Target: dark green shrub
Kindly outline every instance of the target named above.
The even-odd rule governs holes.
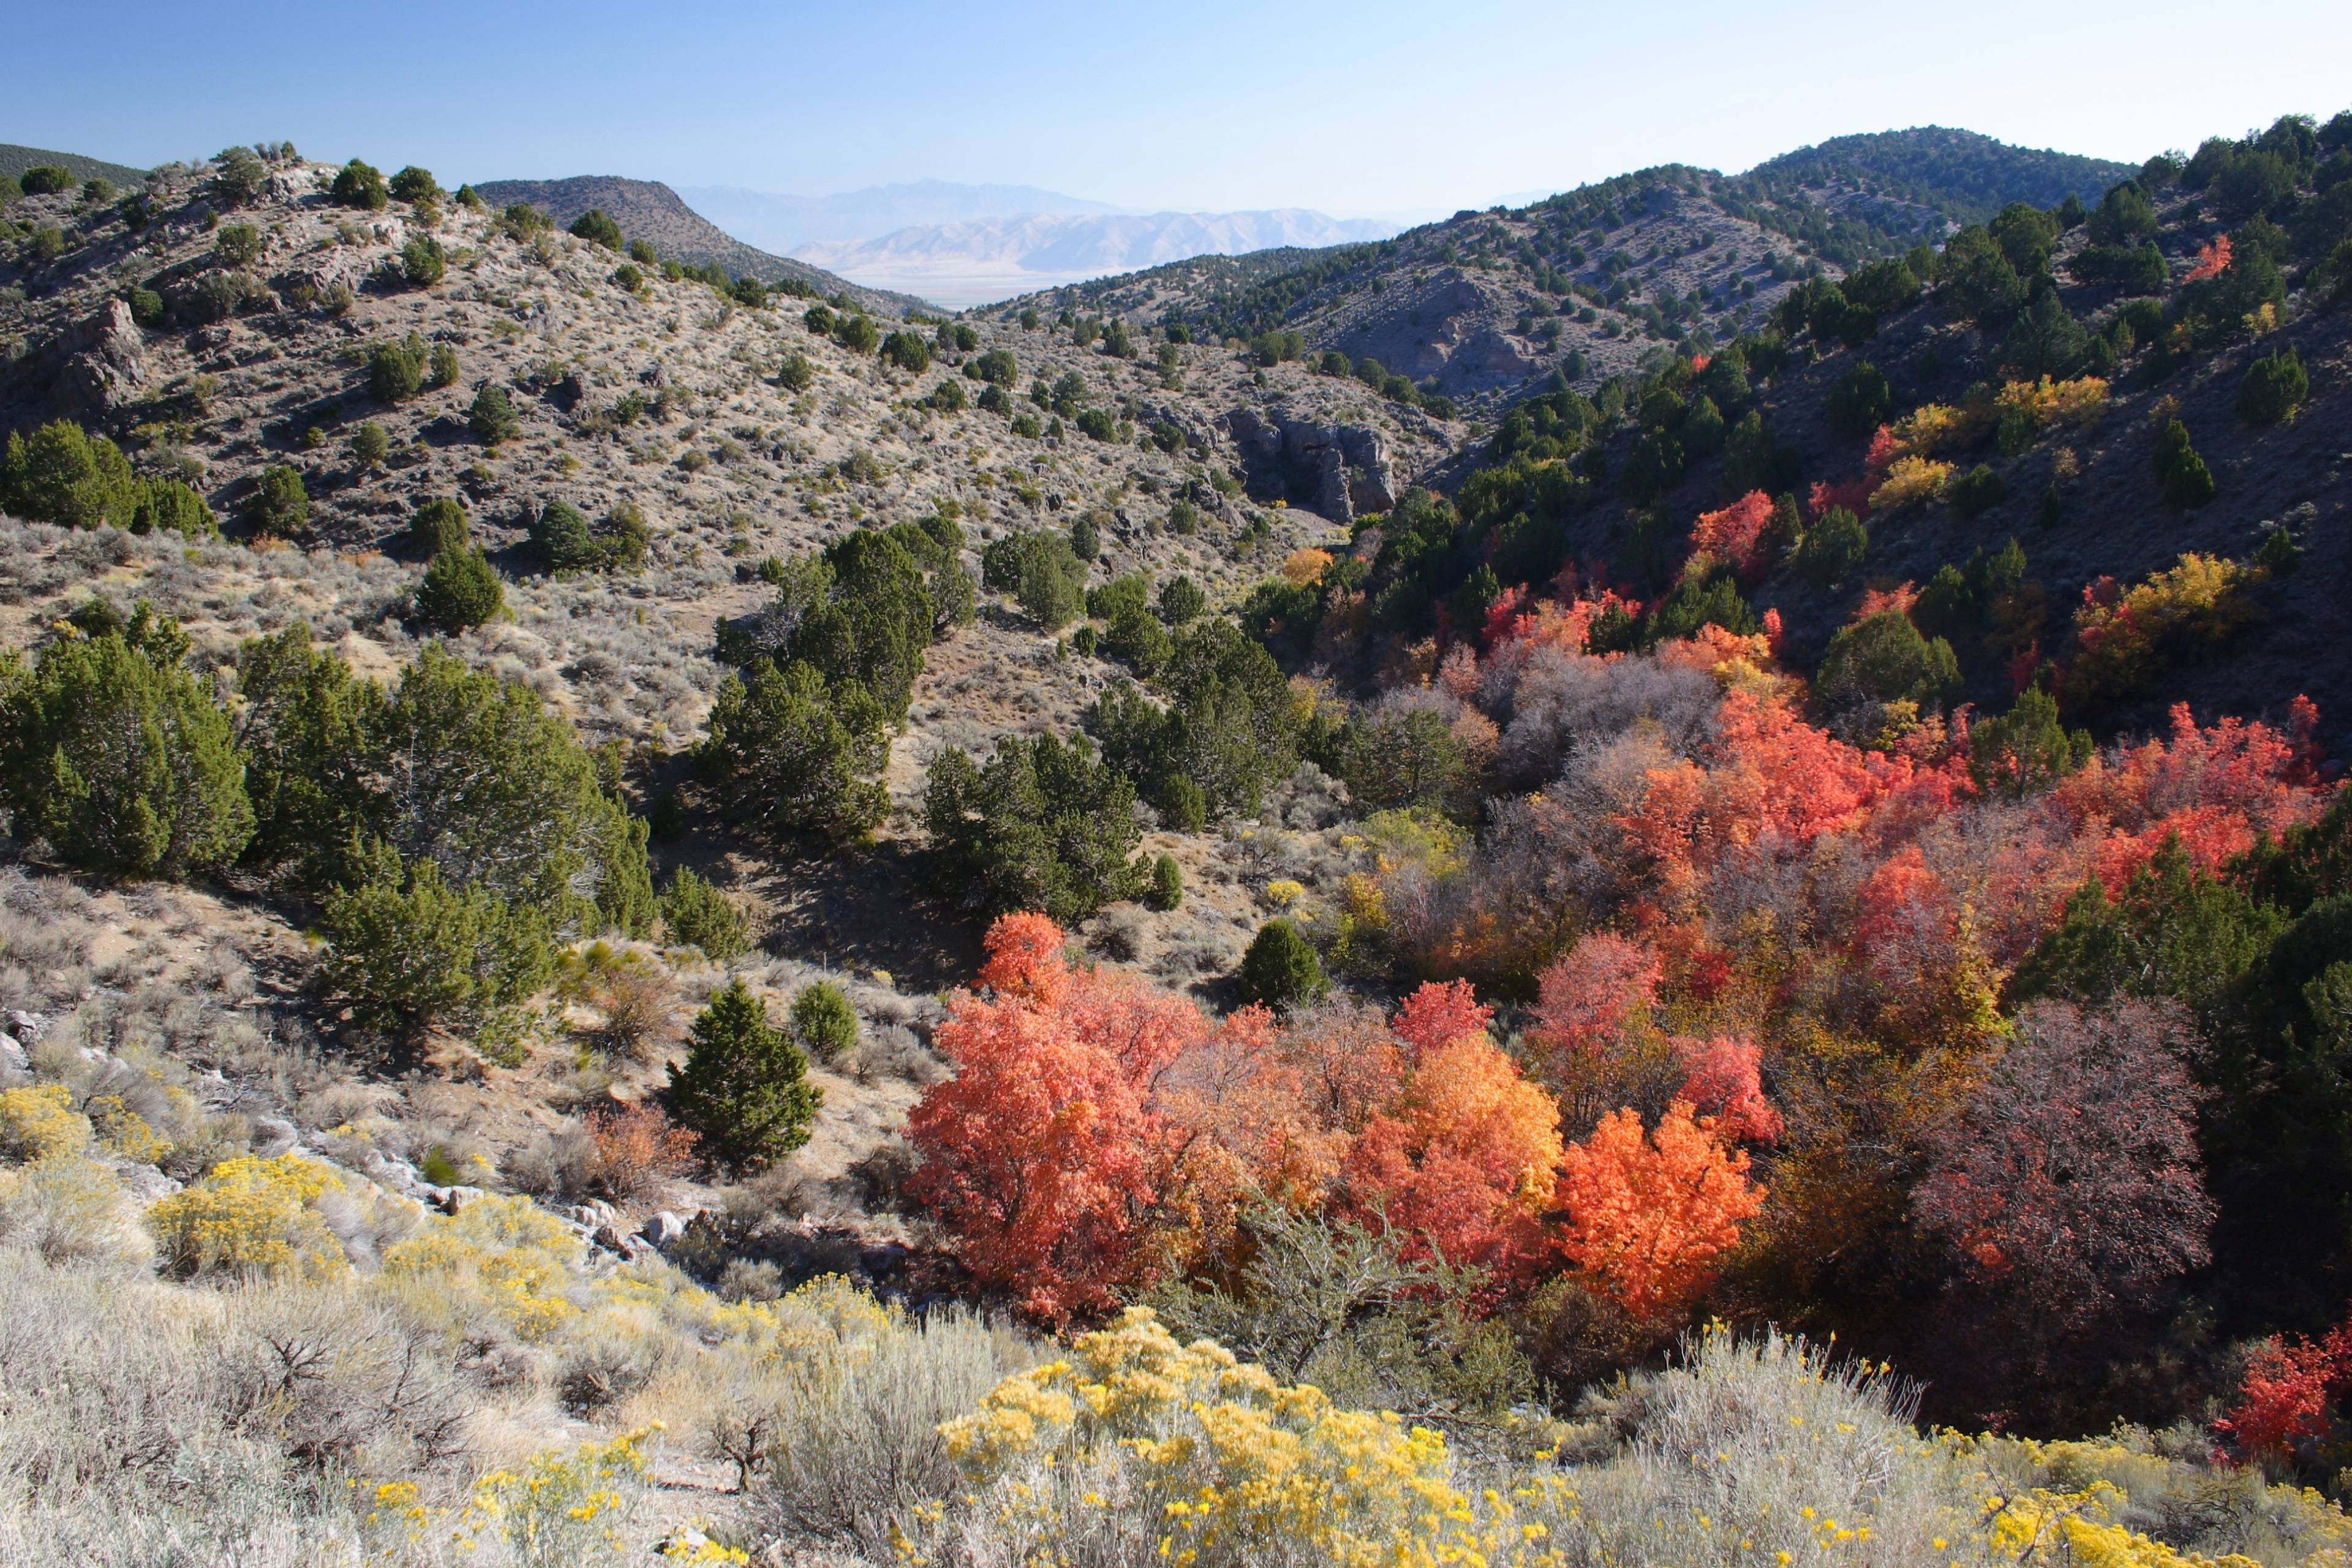
[[[18,179],[22,189],[26,195],[39,195],[61,193],[72,189],[73,178],[70,172],[59,166],[42,164],[26,169]]]
[[[794,352],[783,356],[777,376],[778,385],[794,393],[806,392],[814,384],[815,373],[812,363],[804,353]]]
[[[1868,436],[1887,419],[1892,411],[1892,392],[1883,374],[1871,361],[1858,361],[1832,384],[1823,410],[1832,430],[1852,439]]]
[[[1011,593],[1025,613],[1046,633],[1056,632],[1083,611],[1087,567],[1076,555],[1066,536],[1053,530],[1034,530],[994,541],[982,552],[983,581],[990,589]]]
[[[1243,958],[1238,977],[1244,999],[1264,1005],[1281,1015],[1321,998],[1328,989],[1315,948],[1289,920],[1278,918],[1267,921],[1259,931]]]
[[[803,987],[794,994],[790,1010],[791,1033],[808,1055],[831,1063],[843,1062],[856,1048],[859,1033],[859,1018],[843,989],[828,981],[816,981]]]
[[[437,630],[453,634],[487,623],[503,608],[503,586],[495,570],[479,549],[462,547],[439,552],[430,563],[415,596],[418,618]]]
[[[2156,235],[2159,221],[2151,199],[2138,182],[2127,179],[2108,190],[2088,221],[2088,237],[2094,245],[2104,247],[2133,246]]]
[[[531,522],[529,531],[531,543],[551,569],[558,572],[595,568],[603,563],[603,556],[585,517],[576,508],[561,500],[547,500]]]
[[[136,288],[130,291],[128,300],[135,321],[143,328],[153,329],[162,323],[165,309],[165,301],[160,293],[151,289]]]
[[[177,532],[190,540],[217,536],[217,519],[204,500],[187,485],[176,480],[145,480],[131,522],[131,531],[139,535],[163,530]]]
[[[1171,627],[1181,627],[1199,616],[1206,607],[1206,595],[1189,575],[1178,574],[1162,584],[1158,599],[1158,613],[1161,620]]]
[[[344,206],[364,210],[381,210],[389,205],[389,194],[383,177],[379,171],[355,157],[340,170],[332,182],[330,194],[335,202]]]
[[[710,960],[723,964],[740,954],[748,945],[746,924],[740,910],[719,889],[688,867],[677,869],[660,900],[660,914],[670,941],[698,948]]]
[[[229,718],[182,662],[187,639],[142,601],[126,624],[110,611],[94,618],[96,634],[48,644],[29,671],[16,671],[0,691],[0,788],[16,816],[18,837],[45,839],[62,858],[93,870],[138,878],[226,868],[240,853],[254,830],[254,817]]]
[[[1097,407],[1089,407],[1079,410],[1075,416],[1075,423],[1081,433],[1097,441],[1109,442],[1118,437],[1116,418],[1109,410]]]
[[[615,268],[610,277],[610,281],[626,292],[636,295],[644,287],[644,275],[635,264],[625,262]]]
[[[807,1058],[787,1036],[769,1024],[764,1003],[751,994],[739,977],[719,992],[694,1021],[685,1064],[672,1068],[666,1095],[677,1120],[698,1133],[706,1156],[736,1174],[757,1171],[805,1144],[823,1098],[820,1089],[806,1081]]]
[[[428,355],[423,341],[412,331],[404,340],[379,342],[371,348],[367,363],[367,383],[370,395],[380,403],[394,405],[415,395],[421,388]]]
[[[2070,265],[2074,277],[2081,282],[2108,284],[2126,295],[2145,296],[2159,292],[2169,279],[2169,270],[2162,253],[2152,241],[2135,246],[2090,246],[2078,252]]]
[[[486,210],[486,203],[478,191],[469,184],[462,184],[454,199],[457,205],[470,211],[478,212]]]
[[[251,265],[261,255],[262,242],[258,231],[250,224],[226,225],[216,232],[214,249],[215,257],[224,264],[233,268],[242,268]]]
[[[553,229],[552,220],[542,211],[526,203],[514,203],[503,209],[499,219],[499,227],[509,238],[520,242],[528,241],[539,235],[550,232]]]
[[[213,193],[230,207],[241,206],[256,200],[268,185],[268,165],[249,147],[236,146],[226,150],[210,161],[215,171],[212,184]]]
[[[803,315],[803,323],[811,332],[823,336],[831,336],[838,321],[836,315],[829,307],[820,303],[811,306]]]
[[[1162,624],[1139,604],[1121,605],[1112,616],[1099,643],[1103,655],[1125,664],[1146,679],[1160,673],[1172,650],[1172,642]]]
[[[645,268],[656,268],[659,264],[659,258],[656,247],[645,239],[631,241],[627,248],[627,254],[632,261]]]
[[[453,498],[434,498],[423,503],[413,516],[408,531],[408,542],[429,560],[443,553],[469,548],[472,543],[468,517],[459,501]]]
[[[1022,413],[1014,416],[1010,422],[1010,432],[1016,437],[1028,439],[1037,439],[1042,434],[1042,427],[1039,421],[1033,414]],[[1002,388],[992,389],[1002,393]]]
[[[1829,587],[1849,581],[1866,561],[1869,533],[1865,525],[1853,511],[1842,507],[1832,507],[1805,532],[1796,552],[1795,563],[1800,573],[1819,585]]]
[[[1958,694],[1960,680],[1955,653],[1944,637],[1926,638],[1906,614],[1888,609],[1840,629],[1831,639],[1816,679],[1816,693],[1824,707],[1833,712],[1868,702],[1912,701],[1923,711],[1938,707]]]
[[[2085,730],[2068,731],[2061,722],[2055,700],[2037,685],[2021,691],[2009,713],[1979,721],[1970,729],[1969,772],[1980,788],[2019,798],[2042,792],[2086,763],[2094,749],[2093,739]]]
[[[649,531],[642,512],[635,502],[625,499],[609,507],[598,531],[597,541],[605,570],[613,572],[635,571],[643,565],[649,547]]]
[[[2309,396],[2309,381],[2296,348],[2290,347],[2253,360],[2245,374],[2237,395],[2235,411],[2239,420],[2260,426],[2276,426],[2290,420]]]
[[[461,373],[458,358],[454,349],[445,342],[432,346],[424,385],[435,389],[444,388],[457,384]]]
[[[1981,464],[1958,476],[1948,483],[1946,498],[1954,511],[1963,518],[1973,518],[2006,500],[2006,487],[2002,476],[1989,465]]]
[[[930,344],[916,332],[904,330],[895,330],[880,341],[881,356],[894,367],[918,374],[929,370],[932,359]]]
[[[244,514],[247,526],[256,537],[290,538],[306,529],[310,509],[306,488],[300,472],[288,465],[270,465],[262,471],[248,496]]]
[[[431,172],[415,165],[404,167],[392,176],[388,184],[388,194],[394,199],[412,205],[427,202],[438,203],[446,195]]]
[[[31,243],[31,253],[37,261],[46,262],[57,260],[66,250],[65,231],[55,226],[42,226],[35,231]]]
[[[1090,563],[1097,559],[1100,551],[1099,526],[1091,514],[1081,515],[1073,524],[1069,531],[1071,550],[1078,560]]]
[[[493,383],[485,383],[478,391],[468,409],[467,421],[469,432],[487,447],[493,448],[515,437],[520,429],[520,420],[505,390]]]
[[[362,424],[352,438],[350,448],[352,459],[362,468],[372,469],[382,463],[389,451],[389,437],[382,426],[374,421],[366,421]]]
[[[961,381],[951,378],[945,378],[936,386],[926,400],[930,406],[941,412],[957,413],[966,410],[969,405],[969,398]]]
[[[2154,450],[2152,467],[2166,503],[2179,510],[2192,510],[2211,500],[2216,487],[2209,468],[2193,447],[2187,427],[2178,419],[2170,419],[2160,431]]]
[[[762,658],[741,674],[731,673],[720,682],[704,738],[693,753],[698,772],[725,816],[744,825],[781,833],[804,833],[838,840],[855,837],[879,823],[887,805],[887,791],[873,778],[887,761],[887,711],[857,681],[830,683],[814,665],[793,658],[781,668]]]
[[[1161,912],[1171,912],[1181,907],[1184,890],[1181,869],[1172,856],[1162,852],[1153,862],[1150,883],[1145,895],[1145,901],[1150,908]]]
[[[2000,361],[2007,374],[2029,382],[2045,376],[2061,380],[2070,378],[2081,369],[2088,344],[2088,333],[2065,308],[2056,289],[2045,282],[2040,287],[2000,345]]]
[[[383,846],[359,879],[330,890],[323,925],[332,946],[320,975],[328,993],[349,999],[356,1019],[364,1025],[417,1035],[435,1024],[457,1019],[478,1019],[493,1009],[520,1003],[543,985],[555,967],[546,921],[539,911],[478,884],[456,886],[429,857],[404,864],[399,853]]]
[[[1066,745],[1051,735],[1005,736],[985,766],[975,765],[961,748],[950,747],[933,761],[926,781],[922,818],[942,882],[967,905],[987,914],[1037,909],[1066,925],[1086,919],[1109,901],[1132,896],[1141,888],[1141,871],[1129,858],[1142,833],[1132,784],[1105,763],[1083,736]]]
[[[835,339],[845,347],[860,353],[870,353],[875,352],[881,340],[879,331],[869,318],[862,314],[843,317],[836,322],[834,331]]]
[[[619,251],[625,247],[625,239],[617,223],[600,208],[592,208],[585,212],[570,226],[569,231],[572,236],[588,240],[609,250]]]
[[[58,420],[37,428],[31,435],[11,434],[0,467],[0,506],[22,518],[74,528],[130,527],[139,503],[142,487],[121,450],[103,437],[89,436],[71,421]]]
[[[409,286],[425,289],[438,284],[446,276],[446,258],[445,249],[437,239],[430,236],[419,235],[411,237],[404,246],[401,255],[402,273]]]
[[[986,384],[1006,387],[1016,385],[1018,379],[1018,365],[1016,358],[1011,351],[999,348],[987,351],[966,364],[967,373]]]
[[[2274,527],[2266,534],[2263,545],[2255,552],[2254,562],[2257,566],[2274,576],[2291,575],[2298,569],[2301,550],[2285,526]]]

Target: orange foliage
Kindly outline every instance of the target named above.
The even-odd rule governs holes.
[[[1633,1316],[1646,1322],[1666,1320],[1687,1309],[1719,1274],[1723,1256],[1738,1244],[1741,1225],[1760,1210],[1766,1194],[1748,1178],[1748,1156],[1722,1147],[1711,1121],[1695,1121],[1690,1104],[1677,1100],[1647,1137],[1635,1112],[1623,1109],[1604,1119],[1584,1143],[1568,1148],[1563,1158],[1555,1201],[1569,1215],[1559,1243],[1562,1253]]]
[[[2192,266],[2183,278],[2183,283],[2192,283],[2217,276],[2228,268],[2232,260],[2232,248],[2231,237],[2227,234],[2219,236],[2200,248]]]
[[[1562,1152],[1554,1103],[1543,1090],[1523,1079],[1516,1064],[1480,1032],[1449,1041],[1421,1056],[1403,1095],[1393,1108],[1373,1117],[1355,1142],[1347,1161],[1350,1206],[1361,1219],[1414,1237],[1410,1251],[1426,1247],[1454,1264],[1503,1265],[1528,1249]]]
[[[1908,615],[1920,595],[1915,582],[1907,580],[1894,587],[1872,587],[1866,590],[1851,618],[1855,624],[1874,615],[1889,611]]]
[[[910,1187],[955,1237],[958,1258],[983,1287],[1013,1293],[1032,1316],[1052,1323],[1112,1304],[1114,1289],[1142,1267],[1146,1220],[1166,1167],[1168,1130],[1150,1098],[1154,1081],[1184,1048],[1207,1036],[1207,1022],[1186,1002],[1125,979],[1070,972],[1061,956],[1063,932],[1045,916],[1024,914],[1002,918],[989,930],[982,979],[996,994],[959,994],[935,1037],[957,1076],[929,1089],[908,1116],[908,1136],[922,1159]]]
[[[639,1103],[593,1113],[586,1120],[586,1130],[593,1150],[593,1177],[610,1197],[624,1202],[648,1190],[659,1178],[684,1174],[691,1163],[698,1136],[690,1130],[672,1125],[656,1105]]]
[[[1723,510],[1700,513],[1693,527],[1692,547],[1695,552],[1703,551],[1732,564],[1742,577],[1753,582],[1769,563],[1763,543],[1764,531],[1772,520],[1772,499],[1760,489],[1749,491]]]

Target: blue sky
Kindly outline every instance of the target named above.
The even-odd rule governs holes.
[[[924,177],[1032,184],[1148,210],[1308,205],[1340,215],[1446,210],[1676,160],[1731,170],[1829,135],[1924,123],[1962,126],[2020,142],[2130,160],[2294,110],[2328,114],[2352,101],[2352,4],[2277,0],[2257,5],[2001,0],[1905,6],[1827,0],[1801,4],[1328,3],[763,5],[725,0],[683,8],[643,2],[178,4],[26,7],[8,21],[12,90],[0,104],[0,137],[144,165],[258,139],[292,139],[307,155],[427,165],[446,181],[599,173],[814,194]]]

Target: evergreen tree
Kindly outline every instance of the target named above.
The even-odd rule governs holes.
[[[761,658],[744,675],[730,674],[720,683],[705,737],[694,752],[698,772],[729,819],[774,831],[842,838],[856,837],[879,822],[887,807],[887,793],[875,778],[887,761],[888,742],[884,709],[856,681],[830,684],[813,665],[793,658],[781,667]]]
[[[804,1051],[828,1063],[841,1061],[856,1047],[860,1022],[852,1004],[838,984],[819,980],[803,986],[794,996],[789,1013],[792,1034]]]
[[[1181,906],[1184,889],[1181,868],[1171,855],[1162,853],[1154,859],[1146,901],[1151,909],[1163,912],[1173,911]]]
[[[503,588],[499,575],[481,551],[468,546],[442,551],[429,564],[416,594],[416,613],[426,624],[441,631],[454,634],[488,622],[503,609]]]
[[[520,428],[520,420],[506,392],[495,384],[485,383],[478,391],[469,407],[467,420],[469,431],[487,447],[493,448],[514,437]]]
[[[765,1005],[737,977],[694,1020],[687,1062],[671,1071],[667,1092],[675,1116],[699,1135],[703,1150],[737,1174],[757,1170],[804,1145],[823,1098],[820,1089],[806,1081],[806,1057],[783,1032],[769,1024]]]
[[[95,870],[125,876],[173,876],[225,867],[238,857],[256,825],[228,717],[182,662],[187,644],[175,624],[154,614],[142,600],[126,625],[108,612],[93,620],[103,629],[52,643],[29,672],[13,659],[0,668],[0,759],[5,759],[3,789],[23,832],[44,837],[63,858]]]
[[[2166,502],[2178,510],[2192,510],[2212,500],[2216,485],[2205,462],[2194,449],[2185,425],[2177,418],[2168,420],[2159,433],[2153,455],[2153,468]]]
[[[1276,918],[1264,924],[1243,958],[1239,976],[1244,998],[1283,1013],[1319,998],[1328,990],[1315,949],[1287,919]]]
[[[660,901],[661,916],[670,940],[698,947],[707,958],[723,963],[740,954],[748,944],[744,921],[738,908],[719,889],[688,867],[677,869]]]

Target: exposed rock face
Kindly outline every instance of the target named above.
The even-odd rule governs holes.
[[[144,339],[125,300],[112,300],[92,319],[62,337],[51,351],[60,361],[51,395],[60,412],[79,419],[97,420],[145,387],[151,379]]]
[[[1360,426],[1297,419],[1279,408],[1265,416],[1241,408],[1228,416],[1228,426],[1249,473],[1254,492],[1285,498],[1335,522],[1347,523],[1360,512],[1385,512],[1394,506],[1394,490],[1384,442],[1379,431]]]

